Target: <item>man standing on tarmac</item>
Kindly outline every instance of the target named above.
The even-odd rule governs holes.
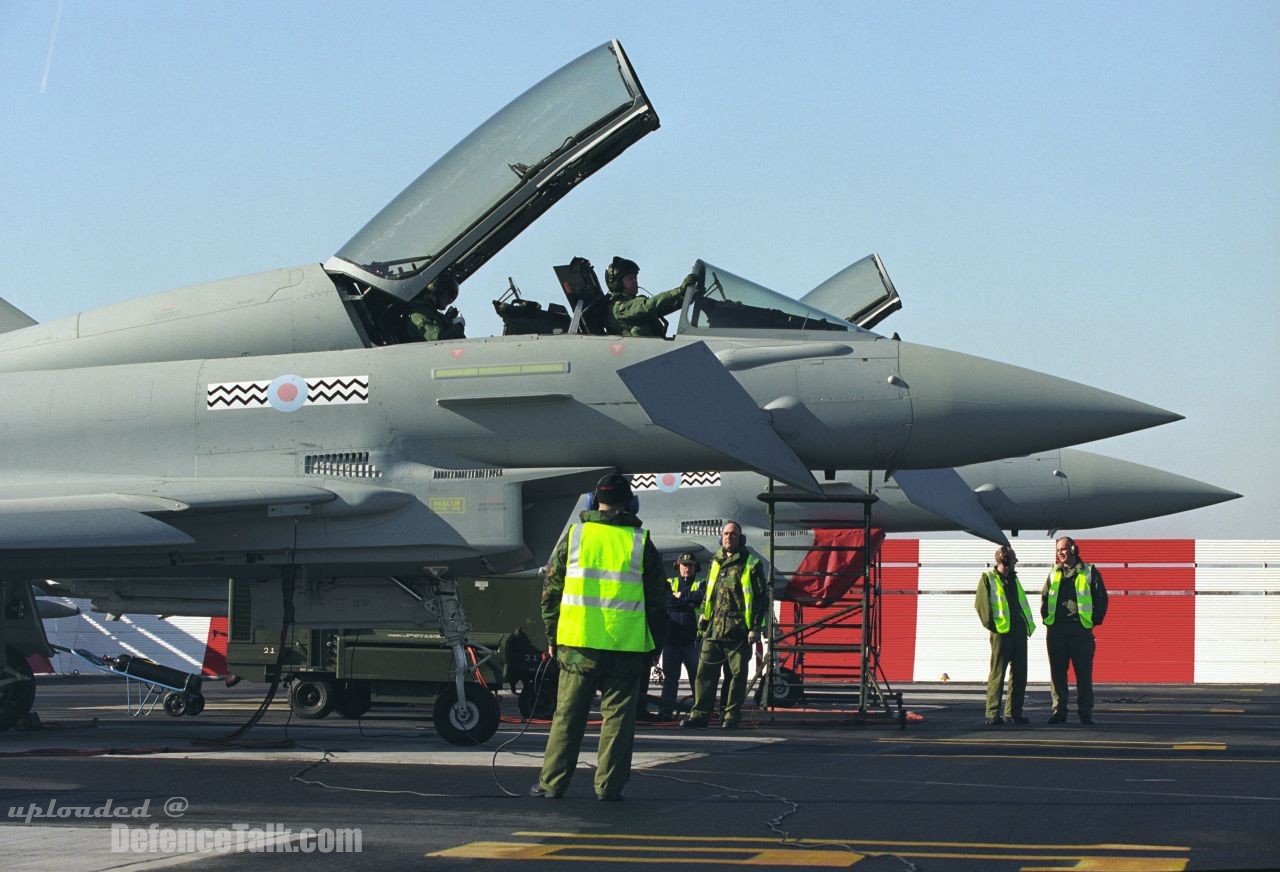
[[[1017,556],[1011,547],[1003,546],[995,551],[995,570],[983,573],[976,591],[975,606],[981,622],[990,632],[991,656],[986,698],[986,726],[998,726],[1004,724],[1025,725],[1030,723],[1023,715],[1027,672],[1027,638],[1036,630],[1031,609],[1016,573]],[[1009,672],[1008,693],[1001,716],[1005,672]]]
[[[667,600],[667,609],[670,622],[668,637],[662,651],[661,665],[663,678],[660,707],[658,716],[660,720],[670,720],[674,715],[682,669],[688,672],[691,690],[694,690],[698,664],[697,621],[703,601],[704,582],[699,576],[700,565],[692,553],[683,553],[675,562],[676,575],[668,579],[670,590]]]
[[[595,783],[597,800],[618,801],[631,770],[637,698],[667,633],[666,582],[661,556],[635,513],[637,507],[628,479],[616,473],[604,476],[597,485],[590,505],[558,544],[549,563],[542,596],[542,613],[551,651],[560,667],[557,702],[538,784],[529,789],[532,796],[557,799],[565,794],[577,763],[589,710],[598,690],[601,695],[601,722]]]
[[[698,668],[694,704],[690,716],[681,722],[681,727],[693,729],[706,728],[716,696],[717,681],[722,665],[727,664],[731,675],[721,725],[722,729],[735,729],[739,726],[742,705],[745,700],[751,649],[758,644],[765,624],[765,614],[770,606],[765,575],[760,559],[746,550],[740,525],[735,521],[727,521],[722,528],[722,545],[713,559],[708,577],[700,623],[703,639]]]
[[[1077,710],[1081,724],[1091,725],[1094,702],[1092,683],[1093,662],[1096,646],[1092,628],[1101,625],[1107,613],[1108,596],[1101,576],[1094,565],[1080,562],[1078,546],[1071,537],[1056,539],[1056,563],[1042,590],[1041,614],[1047,629],[1047,645],[1052,685],[1052,713],[1048,723],[1057,724],[1066,723],[1068,707],[1068,664],[1074,670],[1077,688]]]
[[[606,285],[609,291],[607,320],[609,332],[620,336],[651,337],[664,337],[665,325],[660,317],[680,310],[687,287],[697,282],[696,275],[690,274],[680,286],[652,297],[637,297],[639,265],[632,260],[615,256],[605,272]]]

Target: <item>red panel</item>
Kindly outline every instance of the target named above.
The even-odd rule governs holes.
[[[1103,625],[1095,629],[1097,644],[1093,676],[1096,682],[1133,683],[1191,683],[1194,679],[1195,619],[1194,567],[1149,567],[1139,568],[1105,567],[1101,571],[1110,596],[1108,614]],[[1129,560],[1133,552],[1123,552]],[[1152,594],[1145,591],[1169,592]]]
[[[908,682],[914,679],[914,657],[916,646],[917,611],[919,583],[919,572],[918,568],[919,540],[893,540],[896,546],[903,547],[904,543],[909,543],[909,552],[899,562],[912,564],[908,566],[885,568],[882,575],[881,618],[881,665],[888,680],[892,682]]]
[[[228,617],[211,617],[209,626],[207,641],[201,672],[205,676],[220,675],[226,675],[227,669],[228,621]]]
[[[884,564],[917,564],[919,559],[919,539],[885,539],[881,545],[881,559]]]
[[[1120,539],[1097,540],[1077,539],[1081,559],[1087,562],[1102,564],[1142,563],[1147,564],[1193,564],[1195,560],[1195,539],[1142,539],[1138,540]]]

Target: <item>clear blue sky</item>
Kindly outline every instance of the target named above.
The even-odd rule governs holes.
[[[654,292],[674,286],[700,256],[796,296],[859,256],[878,251],[906,302],[885,326],[906,339],[975,353],[1064,376],[1181,412],[1187,421],[1086,447],[1239,490],[1247,497],[1224,506],[1106,531],[1106,535],[1280,538],[1280,4],[1272,2],[1004,3],[554,3],[109,2],[13,0],[0,5],[0,252],[6,267],[0,295],[40,320],[186,284],[326,259],[410,180],[486,117],[541,77],[609,37],[622,40],[662,120],[662,127],[568,197],[463,287],[471,335],[499,332],[490,304],[513,275],[527,296],[549,302],[558,295],[550,267],[580,253],[600,266],[616,253],[641,262],[641,284]]]

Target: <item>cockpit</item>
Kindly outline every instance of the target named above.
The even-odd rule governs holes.
[[[697,280],[688,286],[672,332],[668,324],[668,338],[673,335],[715,335],[768,332],[827,331],[874,335],[859,325],[789,297],[701,259],[694,264],[691,275]],[[545,334],[613,335],[606,313],[610,300],[602,289],[594,267],[586,258],[575,257],[568,264],[553,267],[566,303],[551,302],[544,308],[540,302],[525,298],[513,282],[505,294],[492,302],[504,325],[504,335]]]

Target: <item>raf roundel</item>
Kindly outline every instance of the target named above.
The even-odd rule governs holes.
[[[672,493],[679,489],[682,482],[682,476],[678,473],[662,473],[657,476],[656,483],[659,491],[667,493]]]
[[[302,407],[307,401],[307,383],[300,375],[286,374],[278,377],[271,382],[267,390],[267,400],[271,407],[282,412],[292,412]]]

